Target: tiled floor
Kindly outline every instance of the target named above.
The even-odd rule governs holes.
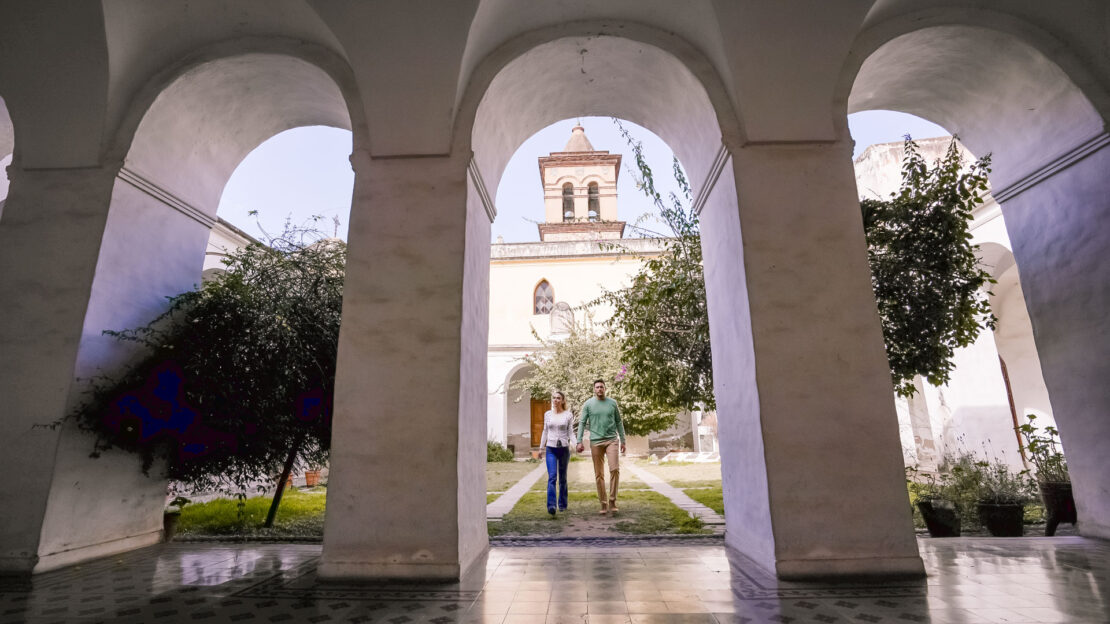
[[[918,582],[856,583],[781,583],[713,542],[610,541],[572,547],[555,545],[493,547],[486,561],[461,582],[446,585],[321,583],[314,577],[319,545],[215,545],[181,544],[154,547],[27,579],[0,578],[0,622],[369,622],[395,624],[471,622],[510,623],[577,622],[712,622],[789,623],[1110,622],[1110,543],[1067,537],[1063,538],[922,540],[921,547],[930,578]]]

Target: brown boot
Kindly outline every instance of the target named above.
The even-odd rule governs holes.
[[[606,515],[608,512],[607,508],[605,504],[602,504],[600,511],[599,510],[599,515]]]

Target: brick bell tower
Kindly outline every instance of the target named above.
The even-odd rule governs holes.
[[[538,225],[541,241],[621,239],[626,223],[617,220],[617,181],[622,155],[595,150],[581,125],[576,125],[564,150],[538,159],[541,179],[544,188],[545,222]]]

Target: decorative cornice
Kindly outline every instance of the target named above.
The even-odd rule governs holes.
[[[217,223],[216,219],[154,183],[135,171],[125,166],[119,170],[118,178],[124,181],[153,198],[171,208],[211,229]]]
[[[467,170],[478,193],[479,198],[491,223],[494,221],[497,213],[495,205],[490,197],[479,169],[472,155],[467,167]]]
[[[1033,171],[1004,188],[992,192],[994,199],[1001,204],[1034,187],[1051,177],[1069,168],[1086,157],[1096,152],[1110,144],[1110,133],[1103,132],[1098,135],[1084,142],[1043,166]]]
[[[698,191],[695,195],[692,208],[695,214],[700,215],[719,178],[731,155],[726,145],[722,142],[708,172],[706,177]]]

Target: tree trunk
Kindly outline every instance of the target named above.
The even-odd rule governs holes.
[[[305,436],[302,433],[291,448],[278,481],[277,488],[270,507],[264,525],[265,528],[272,528],[284,491],[287,482]]]

